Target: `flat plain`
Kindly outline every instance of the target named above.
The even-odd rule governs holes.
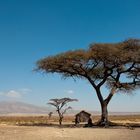
[[[95,126],[91,128],[84,128],[81,126],[75,127],[73,121],[74,118],[71,116],[66,116],[63,124],[60,128],[57,121],[58,117],[53,117],[49,120],[47,116],[1,116],[0,119],[0,140],[139,140],[140,138],[140,126],[139,128],[140,120],[140,115],[127,115],[125,116],[110,116],[111,121],[123,124],[123,126],[118,126],[106,128],[100,128],[96,126]],[[99,116],[94,117],[94,121],[98,120]],[[134,125],[134,128],[129,126]]]

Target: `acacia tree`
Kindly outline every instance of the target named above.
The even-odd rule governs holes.
[[[71,109],[73,107],[68,106],[67,108],[66,105],[67,107],[67,103],[74,101],[79,101],[76,99],[66,98],[62,98],[58,99],[57,98],[53,99],[50,99],[49,103],[47,103],[55,107],[57,112],[58,112],[59,118],[59,123],[61,126],[64,117],[64,113],[65,114],[67,110]]]
[[[127,93],[139,87],[140,87],[140,40],[136,39],[130,39],[117,43],[97,43],[91,44],[89,48],[87,49],[83,49],[71,51],[64,52],[54,56],[49,56],[38,61],[37,64],[37,69],[38,69],[47,73],[57,73],[61,74],[65,78],[69,77],[78,78],[82,78],[87,79],[92,86],[96,93],[100,103],[101,107],[101,119],[99,122],[100,125],[107,125],[109,124],[107,107],[114,94],[121,91],[121,92],[125,92]],[[103,91],[102,89],[106,86],[108,90],[107,96],[103,98]]]

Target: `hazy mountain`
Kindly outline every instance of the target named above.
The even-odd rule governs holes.
[[[16,102],[18,101],[14,102],[2,101],[0,103],[0,115],[16,114],[30,114],[28,115],[33,114],[48,114],[49,112],[53,112],[53,114],[56,114],[56,112],[54,108],[48,108],[47,106],[45,107],[46,106],[43,107],[39,106],[26,103],[20,102]],[[140,114],[140,112],[109,112],[109,115],[126,115],[131,114],[129,115],[134,114]],[[75,110],[73,109],[71,110],[70,110],[65,114],[70,115],[74,115],[81,111],[83,109],[79,110]],[[84,110],[92,114],[93,115],[100,115],[100,111],[94,111]]]
[[[2,101],[0,103],[0,115],[17,114],[30,114],[28,115],[33,114],[48,114],[49,112],[53,112],[53,114],[57,114],[55,110],[55,108],[50,108],[46,106],[47,107],[43,107],[35,105],[22,102],[12,101],[14,102]],[[73,109],[69,110],[66,114],[72,115],[77,113],[81,111],[77,110],[74,110]]]
[[[51,110],[51,109],[46,107],[42,107],[26,103],[20,102],[11,102],[3,101],[1,102],[0,103],[0,114],[13,114],[17,113],[15,114],[21,114],[19,113],[24,114],[48,114]]]

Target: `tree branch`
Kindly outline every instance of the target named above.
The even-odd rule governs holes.
[[[108,96],[104,101],[107,103],[105,104],[108,104],[115,93],[115,92],[117,88],[115,87],[114,86],[111,90],[110,94]]]
[[[136,63],[134,61],[131,66],[127,69],[123,71],[118,72],[121,74],[121,73],[125,73],[131,71],[132,69],[132,67],[133,69]]]

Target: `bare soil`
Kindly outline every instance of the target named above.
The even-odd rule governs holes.
[[[132,129],[122,127],[108,128],[61,128],[57,127],[39,126],[19,126],[3,124],[0,124],[0,140],[139,140],[140,138],[140,128],[136,128]]]

